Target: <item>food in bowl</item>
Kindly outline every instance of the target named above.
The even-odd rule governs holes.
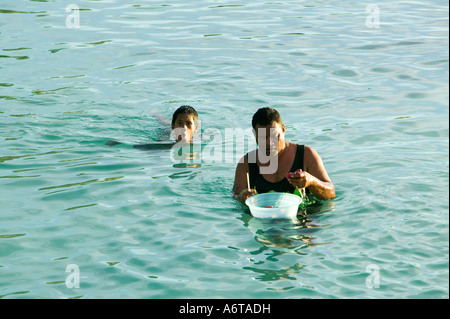
[[[299,206],[302,202],[302,198],[296,195],[288,193],[270,192],[272,193],[265,193],[252,196],[247,199],[245,203],[249,208],[251,213],[254,217],[261,218],[283,218],[292,219],[296,217],[298,210]]]

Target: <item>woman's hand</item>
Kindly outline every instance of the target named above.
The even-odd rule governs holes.
[[[294,186],[298,187],[300,189],[305,188],[313,184],[314,180],[313,176],[307,172],[303,172],[302,169],[298,169],[293,173],[289,173],[286,177],[290,183]]]
[[[238,200],[245,204],[246,199],[254,195],[256,195],[256,190],[254,189],[244,189],[238,196]]]
[[[308,187],[309,191],[317,198],[321,200],[326,200],[335,198],[335,192],[333,184],[330,182],[326,182],[322,181],[315,177],[311,174],[307,172],[304,172],[300,169],[293,173],[289,173],[285,176],[291,184],[296,187],[300,189]]]

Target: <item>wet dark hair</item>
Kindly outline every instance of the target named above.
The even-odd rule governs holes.
[[[269,107],[265,107],[257,110],[257,112],[253,115],[252,122],[252,126],[255,130],[256,126],[256,125],[265,126],[271,125],[274,122],[279,123],[277,124],[283,125],[281,117],[277,110],[274,109]]]
[[[186,114],[192,116],[193,119],[196,124],[198,119],[198,114],[194,108],[188,105],[181,105],[173,114],[172,121],[172,125],[174,125],[177,118],[179,114]]]

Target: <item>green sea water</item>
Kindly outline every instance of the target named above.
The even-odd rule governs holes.
[[[449,135],[448,82],[448,1],[377,1],[375,7],[356,1],[178,1],[0,1],[0,298],[408,298],[449,298]],[[259,107],[275,107],[284,119],[287,140],[311,146],[319,152],[338,193],[335,200],[310,202],[296,221],[257,219],[230,197],[236,164],[240,157],[255,146],[252,139],[241,141],[239,133],[251,128],[251,117]],[[214,162],[204,153],[194,166],[174,163],[167,149],[145,150],[133,148],[134,144],[150,143],[160,139],[162,126],[154,114],[168,118],[182,104],[193,105],[199,113],[203,132],[210,133],[207,150],[215,152]],[[115,146],[105,145],[110,139],[123,142]],[[78,271],[78,288],[74,279],[73,264]]]

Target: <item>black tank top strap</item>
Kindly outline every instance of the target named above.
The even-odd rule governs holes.
[[[297,145],[296,153],[293,164],[291,168],[291,172],[293,172],[298,169],[300,169],[304,170],[304,153],[305,145]]]
[[[248,154],[247,152],[246,157],[248,165],[249,175],[250,188],[256,189],[258,193],[263,193],[272,190],[279,192],[293,192],[294,188],[288,181],[285,177],[277,183],[272,183],[264,179],[264,178],[260,173],[257,163],[252,163],[248,162]],[[304,151],[305,147],[304,145],[297,145],[296,154],[290,171],[293,172],[299,169],[304,169],[303,166]]]

